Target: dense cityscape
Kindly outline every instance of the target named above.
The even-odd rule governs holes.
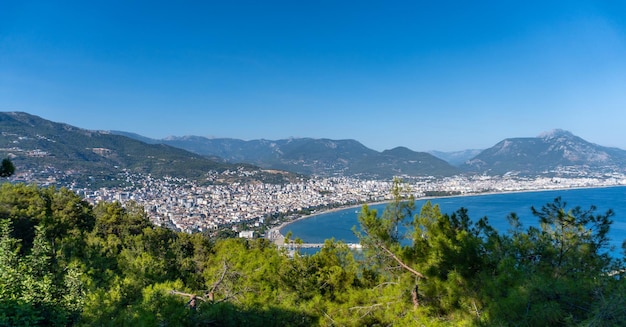
[[[235,183],[228,185],[217,184],[202,186],[188,180],[177,178],[159,179],[126,171],[120,174],[125,186],[93,189],[77,187],[73,185],[60,185],[60,172],[47,172],[48,178],[36,178],[45,174],[26,171],[17,174],[11,179],[15,182],[36,183],[40,185],[52,185],[68,187],[93,204],[103,201],[124,203],[133,201],[144,207],[153,223],[185,232],[208,231],[230,226],[235,229],[239,226],[258,230],[261,225],[274,226],[281,222],[271,218],[280,215],[286,216],[288,221],[304,214],[309,214],[332,208],[391,200],[390,189],[393,181],[367,180],[345,177],[313,177],[289,184],[245,183]],[[589,174],[575,168],[562,169],[550,175],[566,177],[522,177],[513,175],[497,176],[477,175],[440,178],[430,177],[402,177],[412,195],[417,199],[429,196],[464,195],[497,192],[509,192],[626,185],[626,175],[618,173]],[[218,173],[214,173],[210,178],[219,179]],[[227,171],[222,174],[244,173]]]

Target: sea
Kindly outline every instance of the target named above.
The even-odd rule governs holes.
[[[471,219],[475,221],[486,216],[491,226],[495,228],[499,233],[506,233],[511,229],[506,217],[515,212],[523,226],[539,226],[538,218],[532,215],[531,207],[539,209],[545,204],[553,202],[555,198],[560,197],[567,204],[566,209],[572,209],[578,206],[585,210],[592,206],[596,207],[595,214],[603,214],[611,208],[615,213],[609,234],[611,248],[609,252],[613,257],[623,258],[622,242],[626,239],[626,186],[615,186],[617,187],[591,188],[505,193],[420,199],[415,201],[416,206],[415,215],[427,201],[439,205],[441,212],[451,214],[461,208],[466,208]],[[281,234],[286,235],[290,230],[294,238],[299,237],[306,243],[322,243],[327,239],[333,238],[348,243],[359,243],[353,232],[353,227],[358,225],[358,215],[361,210],[359,206],[313,215],[293,222],[280,229]],[[387,204],[373,204],[368,207],[382,213]]]

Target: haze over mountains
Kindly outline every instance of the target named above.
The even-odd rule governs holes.
[[[449,163],[454,166],[460,166],[466,162],[466,161],[471,159],[478,155],[478,154],[484,150],[478,149],[467,149],[469,150],[454,151],[450,152],[446,152],[433,150],[427,152]]]
[[[403,147],[399,147],[381,152],[373,150],[354,140],[341,140],[302,138],[294,138],[271,141],[267,140],[253,140],[247,141],[228,138],[208,138],[197,136],[169,137],[161,140],[150,139],[130,133],[118,132],[113,132],[155,144],[160,143],[184,149],[201,155],[222,157],[229,162],[243,162],[253,164],[263,168],[283,170],[309,175],[334,176],[338,175],[347,176],[355,176],[367,178],[389,178],[400,175],[417,176],[449,176],[461,173],[460,169],[451,165],[443,160],[425,152],[416,152]]]
[[[535,137],[511,138],[503,140],[486,150],[470,150],[453,153],[433,152],[448,159],[450,163],[429,153],[413,151],[402,146],[380,152],[373,150],[354,140],[341,140],[302,138],[275,140],[243,140],[228,138],[208,138],[197,136],[170,137],[160,140],[152,139],[128,132],[91,131],[61,123],[56,123],[25,113],[0,113],[0,156],[12,158],[18,169],[52,168],[71,174],[101,175],[104,180],[124,169],[156,176],[174,176],[206,181],[209,172],[248,171],[239,175],[251,179],[280,182],[296,176],[278,172],[283,171],[299,174],[325,176],[344,176],[374,179],[389,179],[395,176],[425,176],[442,177],[463,174],[491,174],[550,175],[566,170],[577,174],[626,172],[626,151],[592,144],[564,130],[554,130]]]
[[[221,157],[230,162],[247,162],[266,168],[282,169],[299,173],[327,175],[338,174],[371,177],[387,177],[396,175],[423,176],[449,176],[462,173],[497,174],[515,173],[525,175],[549,174],[565,167],[581,172],[626,172],[626,150],[605,147],[588,142],[566,130],[556,129],[534,137],[509,138],[499,142],[489,149],[448,152],[431,151],[431,153],[418,152],[402,147],[380,152],[370,149],[355,140],[336,140],[303,138],[271,141],[265,140],[254,140],[248,141],[226,138],[207,138],[199,136],[170,137],[160,140],[150,139],[130,133],[114,132],[151,143],[161,143],[185,149],[198,154]]]

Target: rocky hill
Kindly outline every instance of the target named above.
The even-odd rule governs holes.
[[[502,174],[511,172],[530,175],[543,174],[565,167],[587,171],[623,171],[626,166],[626,151],[620,149],[605,147],[591,143],[567,131],[557,129],[542,134],[537,137],[521,138],[511,138],[503,140],[492,147],[483,151],[478,155],[470,160],[463,166],[463,170],[483,173]]]

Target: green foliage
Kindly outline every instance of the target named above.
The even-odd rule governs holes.
[[[47,216],[49,205],[49,201],[43,194],[42,190],[33,185],[27,186],[22,184],[16,185],[6,183],[0,186],[0,218],[9,219],[13,227],[12,236],[21,240],[23,246],[23,250],[26,251],[31,247],[35,234],[34,226],[40,223]]]
[[[619,304],[624,298],[622,293],[625,281],[614,277],[615,272],[624,272],[623,263],[609,257],[607,253],[608,240],[607,236],[611,223],[612,211],[596,215],[594,206],[585,211],[578,207],[568,210],[565,203],[559,198],[538,210],[532,207],[532,212],[539,219],[540,227],[523,228],[514,214],[509,217],[513,229],[509,235],[500,235],[489,225],[486,217],[475,222],[470,219],[466,210],[462,208],[451,215],[441,213],[438,206],[427,202],[413,220],[410,243],[399,240],[395,227],[409,215],[404,214],[401,194],[396,186],[395,199],[380,216],[365,205],[359,219],[363,233],[358,235],[366,249],[368,268],[378,272],[375,276],[387,283],[395,283],[405,289],[394,295],[395,300],[405,304],[413,302],[413,312],[424,313],[432,319],[450,322],[493,325],[508,324],[514,321],[522,325],[567,325],[584,324],[589,321],[604,321],[603,316],[615,322],[624,317],[624,311],[606,301],[607,295]],[[406,306],[401,315],[411,315],[410,306]]]
[[[233,238],[212,240],[201,234],[183,234],[152,225],[143,210],[135,204],[101,203],[93,207],[68,190],[6,184],[0,187],[0,325],[21,326],[55,325],[62,326],[348,326],[460,326],[543,325],[617,326],[626,321],[626,282],[623,262],[607,256],[607,237],[613,213],[596,214],[594,209],[569,208],[559,198],[539,209],[531,209],[539,221],[538,227],[524,228],[514,214],[510,215],[511,231],[501,235],[490,226],[486,217],[474,222],[463,207],[452,214],[442,213],[437,205],[428,201],[415,216],[413,200],[398,179],[393,188],[394,199],[381,214],[364,205],[359,219],[363,231],[358,233],[364,249],[356,252],[340,241],[327,240],[320,251],[312,255],[290,254],[264,239],[245,240]]]
[[[612,277],[612,272],[624,269],[622,263],[610,258],[606,252],[608,243],[607,235],[612,221],[613,212],[610,210],[603,214],[594,214],[595,207],[583,211],[579,206],[567,211],[565,202],[558,198],[538,210],[532,207],[533,214],[539,219],[540,227],[523,229],[515,215],[511,215],[510,219],[514,228],[510,237],[505,240],[507,244],[506,252],[500,251],[499,255],[507,264],[496,265],[497,278],[492,280],[494,290],[501,290],[488,295],[493,304],[488,308],[490,317],[506,320],[514,320],[526,325],[570,325],[579,324],[584,325],[586,321],[595,321],[598,315],[624,318],[624,310],[602,311],[612,307],[606,303],[606,296],[614,297],[615,302],[623,301],[623,296],[615,290],[623,290],[625,280]]]
[[[83,285],[79,278],[80,272],[74,264],[62,270],[57,266],[53,260],[51,244],[45,239],[45,230],[38,225],[32,247],[25,256],[19,256],[19,240],[12,238],[10,234],[11,230],[10,221],[3,219],[0,223],[0,313],[0,325],[10,325],[14,326],[47,324],[56,325],[65,325],[70,324],[79,317],[83,294]]]
[[[0,165],[0,177],[8,177],[14,174],[15,170],[15,168],[13,164],[10,159],[6,158],[4,159],[3,159]]]

